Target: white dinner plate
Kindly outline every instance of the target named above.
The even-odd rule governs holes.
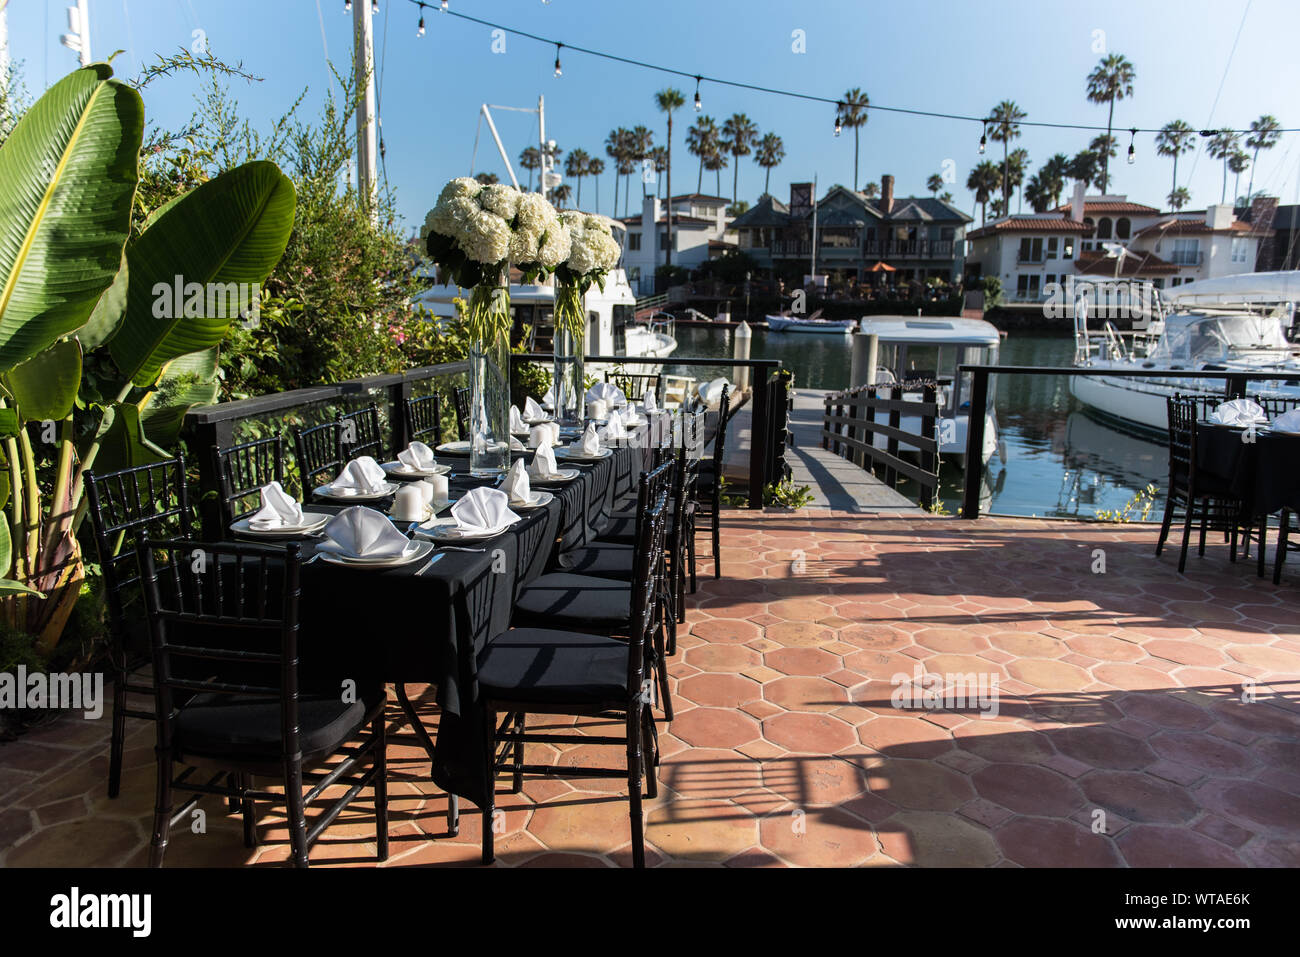
[[[322,560],[334,564],[354,568],[390,568],[405,565],[428,557],[433,551],[433,544],[425,541],[412,541],[404,550],[401,555],[378,559],[355,558],[330,552],[318,552]]]
[[[540,418],[530,418],[526,416],[524,418],[525,423],[531,426],[548,423],[556,420],[553,415],[548,415]]]
[[[608,457],[612,455],[612,450],[607,448],[603,449],[597,454],[593,456],[584,455],[565,447],[555,449],[554,453],[557,460],[561,459],[565,459],[576,462],[594,462]]]
[[[431,469],[411,469],[402,463],[394,461],[382,463],[381,467],[390,475],[408,478],[426,478],[446,474],[451,471],[451,467],[443,464],[437,464]]]
[[[320,486],[315,489],[312,494],[337,501],[377,501],[394,494],[399,486],[393,483],[384,483],[379,490],[368,492],[360,492],[349,490],[336,490],[327,485]]]
[[[478,534],[464,534],[460,532],[454,517],[448,516],[443,518],[431,520],[417,527],[416,534],[435,543],[455,545],[456,544],[481,542],[496,537],[510,528],[518,519],[507,522],[497,528]]]
[[[231,526],[232,531],[239,535],[255,538],[267,538],[271,539],[305,537],[316,534],[326,525],[333,516],[323,513],[303,512],[303,525],[292,527],[282,527],[270,529],[255,529],[250,524],[251,516],[237,520]]]
[[[578,469],[560,469],[558,472],[545,478],[539,478],[529,474],[530,485],[545,485],[564,484],[572,481],[578,477],[581,473]]]
[[[552,501],[554,497],[552,493],[541,491],[532,491],[533,500],[527,503],[519,503],[512,499],[509,502],[509,507],[513,510],[528,511],[543,507]]]

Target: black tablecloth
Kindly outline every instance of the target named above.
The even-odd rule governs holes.
[[[1243,428],[1200,422],[1197,429],[1197,468],[1226,483],[1231,494],[1244,502],[1248,514],[1258,516],[1271,514],[1283,508],[1300,506],[1300,435],[1259,430],[1254,433],[1254,441],[1245,441],[1246,433]]]

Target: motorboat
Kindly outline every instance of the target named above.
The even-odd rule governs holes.
[[[830,320],[818,318],[816,313],[807,317],[780,315],[765,315],[769,331],[778,332],[847,335],[851,334],[856,324],[854,320]]]
[[[1001,337],[998,329],[985,320],[959,317],[916,317],[878,315],[861,318],[859,332],[877,336],[878,348],[874,385],[924,381],[935,382],[940,414],[936,424],[940,454],[965,467],[972,373],[958,373],[960,365],[997,364]],[[993,406],[994,378],[990,378],[981,461],[986,464],[998,447],[998,435]],[[902,415],[899,430],[919,435],[922,429],[920,416]],[[921,401],[922,392],[918,389],[904,391],[904,400]],[[885,449],[889,440],[875,433],[872,444]],[[907,443],[900,441],[899,450],[908,451]]]
[[[1296,303],[1300,301],[1300,271],[1243,274],[1201,281],[1162,291],[1147,329],[1121,334],[1109,320],[1098,329],[1089,329],[1086,303],[1075,307],[1076,367],[1129,373],[1122,376],[1071,376],[1069,390],[1078,401],[1120,424],[1163,433],[1167,427],[1167,398],[1175,394],[1212,397],[1224,395],[1225,379],[1196,377],[1195,372],[1238,372],[1247,375],[1246,392],[1251,395],[1300,399],[1300,348],[1294,340]],[[1294,380],[1250,380],[1251,373],[1293,373]],[[1187,371],[1187,377],[1142,377],[1144,370]]]

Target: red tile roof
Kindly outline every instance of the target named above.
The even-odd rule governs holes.
[[[1123,278],[1157,274],[1177,274],[1179,267],[1149,252],[1136,251],[1123,258],[1119,274]],[[1101,251],[1090,250],[1081,252],[1075,262],[1076,273],[1109,277],[1115,277],[1116,261]]]
[[[1087,233],[1091,228],[1081,222],[1063,218],[1057,219],[1022,217],[1014,216],[967,233],[966,239],[975,239],[998,233],[1037,232],[1052,232]]]
[[[1161,212],[1158,208],[1136,203],[1111,201],[1103,202],[1089,201],[1085,199],[1085,216],[1103,214],[1148,214],[1153,215]],[[1054,211],[1063,212],[1071,207],[1069,203],[1057,206]]]
[[[1142,237],[1152,235],[1188,235],[1218,233],[1250,233],[1252,228],[1250,224],[1236,219],[1226,228],[1214,229],[1202,219],[1171,218],[1157,223],[1136,232],[1135,237]]]

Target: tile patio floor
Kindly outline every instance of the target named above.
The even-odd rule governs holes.
[[[887,519],[809,509],[795,514],[728,513],[724,522],[722,581],[703,578],[672,666],[679,714],[662,730],[661,793],[647,808],[648,859],[651,864],[1011,866],[1300,866],[1300,561],[1278,587],[1255,577],[1253,562],[1232,566],[1217,542],[1180,577],[1173,556],[1152,557],[1153,528],[983,518],[978,524],[920,516]],[[134,722],[121,798],[104,798],[108,718],[96,722],[62,721],[0,747],[0,865],[139,865],[145,862],[153,792],[152,728]],[[499,866],[628,864],[630,857],[621,782],[530,780],[523,795],[500,794],[507,829],[497,840]],[[445,837],[445,798],[427,782],[428,765],[416,747],[390,747],[392,866],[477,863],[480,816],[466,805],[459,838]],[[891,677],[918,664],[931,673],[996,673],[1002,690],[998,716],[984,719],[974,710],[898,710],[890,705]],[[243,848],[238,823],[208,798],[208,833],[173,830],[168,865],[230,865],[279,863],[287,854],[279,818],[265,817],[262,848]],[[312,853],[313,863],[374,864],[373,817],[362,801],[330,828]],[[622,760],[617,748],[540,748],[538,756],[575,764]],[[1095,548],[1105,551],[1106,574],[1093,574]],[[1254,681],[1254,703],[1241,701],[1246,679]]]

